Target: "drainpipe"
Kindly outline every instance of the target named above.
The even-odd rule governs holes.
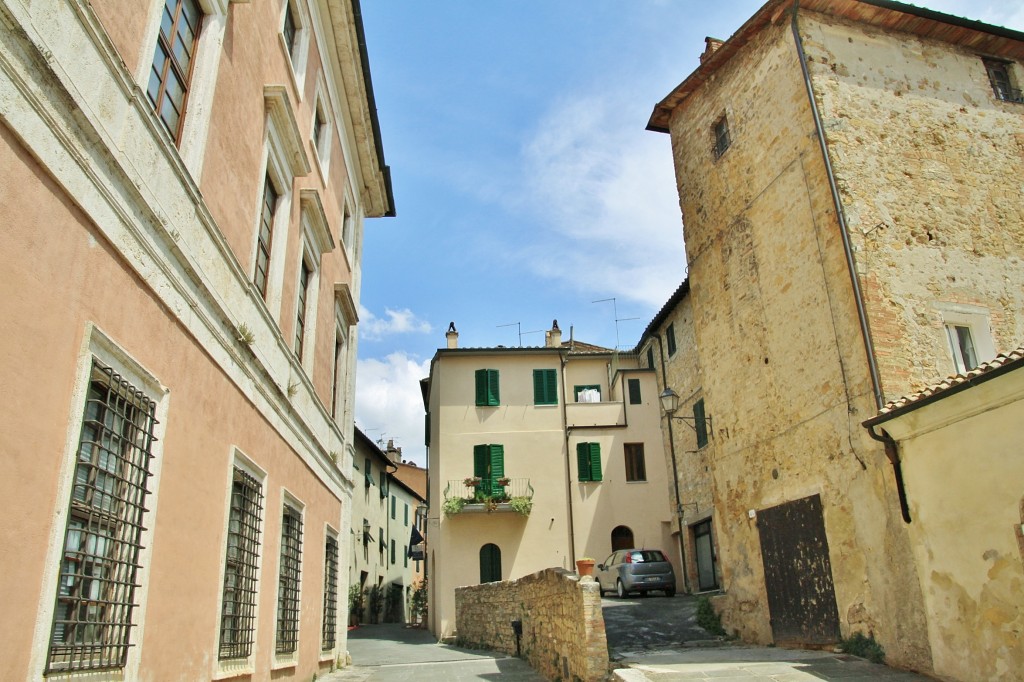
[[[676,505],[675,516],[679,533],[679,549],[685,594],[691,592],[686,561],[685,542],[686,538],[682,522],[682,507],[680,491],[673,430],[671,416],[664,415],[667,422],[669,437],[669,442],[673,473],[673,481]],[[660,335],[655,334],[652,338],[658,341],[663,380],[663,385],[667,388],[667,375],[664,349]],[[659,411],[661,409],[659,400]]]
[[[871,424],[867,428],[869,435],[874,439],[884,444],[885,452],[892,465],[903,519],[907,524],[911,522],[911,518],[902,471],[902,466],[897,443],[883,428],[881,434],[875,432],[875,424]]]
[[[791,25],[819,144],[825,166],[827,178],[836,215],[838,221],[847,265],[850,277],[874,395],[876,410],[880,410],[884,405],[879,374],[866,313],[863,294],[857,274],[855,262],[842,203],[835,179],[820,115],[816,102],[803,44],[798,27],[799,0],[795,1],[793,7]]]
[[[569,570],[575,565],[575,539],[572,494],[571,464],[569,442],[569,430],[567,424],[567,393],[565,379],[565,367],[568,361],[566,352],[559,350],[560,366],[560,383],[562,387],[562,427],[564,440],[566,485],[569,540]]]

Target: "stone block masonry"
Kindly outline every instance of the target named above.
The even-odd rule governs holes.
[[[608,653],[599,587],[592,577],[581,578],[563,569],[552,567],[516,580],[489,583],[455,589],[457,642],[462,646],[486,648],[515,655],[517,650],[512,620],[521,620],[520,655],[534,668],[550,680],[579,681],[587,682],[605,679],[608,671]]]

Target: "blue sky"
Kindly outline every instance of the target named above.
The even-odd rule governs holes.
[[[393,438],[405,457],[424,465],[423,411],[418,382],[429,374],[429,363],[450,321],[456,322],[462,347],[506,345],[523,345],[543,345],[543,331],[557,318],[566,339],[572,326],[576,339],[610,347],[632,348],[651,318],[686,275],[682,231],[668,135],[644,131],[654,105],[697,67],[706,35],[726,39],[763,3],[759,0],[439,0],[362,0],[361,4],[386,161],[391,168],[398,217],[366,221],[357,374],[356,422],[372,439]],[[923,6],[1024,31],[1024,0],[929,0]]]

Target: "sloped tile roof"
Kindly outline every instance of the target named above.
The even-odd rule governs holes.
[[[936,384],[929,386],[919,392],[888,402],[879,412],[879,417],[910,407],[932,397],[939,397],[942,393],[950,392],[957,387],[974,382],[978,378],[990,374],[996,370],[1005,367],[1009,370],[1009,365],[1016,363],[1024,364],[1024,345],[1008,353],[998,355],[993,360],[981,364],[974,369],[968,372],[951,376]]]

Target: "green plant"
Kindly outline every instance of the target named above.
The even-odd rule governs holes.
[[[252,345],[255,340],[254,334],[244,321],[237,326],[237,340],[247,345]]]
[[[428,604],[427,579],[423,578],[415,587],[411,599],[411,609],[413,620],[419,623],[425,622],[427,614]]]
[[[288,397],[291,398],[295,396],[298,392],[299,386],[299,381],[293,381],[288,383],[287,391]]]
[[[509,503],[512,510],[524,516],[528,517],[532,510],[533,501],[530,497],[519,496],[510,498]]]
[[[874,638],[872,633],[867,636],[860,632],[856,632],[850,638],[841,640],[839,646],[840,650],[844,653],[850,654],[864,658],[874,663],[884,663],[885,653],[884,649]]]
[[[721,623],[720,617],[713,607],[708,597],[700,597],[697,602],[696,615],[696,623],[710,634],[717,636],[725,636],[726,633]]]
[[[452,497],[447,499],[446,499],[442,506],[445,514],[449,516],[455,515],[462,512],[466,502],[465,498]]]
[[[384,606],[385,598],[385,591],[383,585],[374,585],[367,589],[367,598],[369,609],[369,619],[371,623],[378,623]]]
[[[365,593],[361,585],[355,584],[350,584],[348,594],[349,612],[350,616],[355,616],[356,622],[361,618],[364,605]]]

